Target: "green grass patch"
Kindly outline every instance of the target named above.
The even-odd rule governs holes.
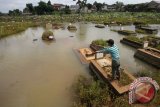
[[[92,44],[99,45],[100,46],[104,46],[102,47],[107,46],[106,40],[100,39],[92,41]]]
[[[138,29],[135,30],[137,33],[146,34],[148,33],[144,30]]]
[[[139,38],[135,36],[129,36],[127,37],[126,38],[126,39],[140,43],[144,42],[142,40],[142,39]]]
[[[130,77],[129,79],[129,76],[122,71],[121,73],[121,77],[119,83],[123,86],[131,84],[133,81],[133,79],[132,81]]]
[[[99,81],[95,81],[92,79],[88,79],[82,76],[80,76],[75,83],[73,87],[74,87],[74,91],[75,95],[74,94],[74,99],[76,99],[75,104],[74,102],[74,107],[101,107],[107,105],[107,104],[109,100],[109,91],[106,85],[102,83]]]
[[[30,27],[35,27],[39,25],[37,23],[27,22],[8,22],[6,23],[2,23],[2,25],[0,27],[0,38],[1,38],[14,34],[21,32],[25,30]]]

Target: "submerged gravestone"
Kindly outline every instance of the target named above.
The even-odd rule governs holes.
[[[46,28],[47,30],[52,29],[52,24],[51,23],[47,23],[46,26]]]

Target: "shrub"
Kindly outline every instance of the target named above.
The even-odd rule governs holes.
[[[80,76],[76,82],[74,86],[74,89],[76,101],[74,104],[74,106],[80,107],[78,106],[85,107],[101,107],[107,104],[107,103],[109,99],[109,93],[108,93],[109,91],[105,84],[104,84],[99,81],[95,81],[91,79],[87,79],[84,77]]]
[[[53,32],[51,31],[45,31],[44,33],[43,31],[42,38],[44,40],[48,40],[49,38],[49,36],[53,36]]]
[[[75,107],[130,107],[129,103],[128,102],[128,95],[118,96],[110,89],[107,85],[100,81],[96,81],[92,79],[88,79],[82,76],[80,76],[77,80],[73,86],[74,86],[74,99],[75,101],[73,105]]]

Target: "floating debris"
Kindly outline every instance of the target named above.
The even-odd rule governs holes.
[[[105,26],[103,25],[95,25],[95,27],[100,28],[105,28]]]
[[[76,31],[77,30],[76,26],[70,24],[67,28],[69,30],[75,30]]]
[[[75,37],[73,36],[68,36],[71,37]]]
[[[37,41],[39,39],[33,39],[33,41]]]

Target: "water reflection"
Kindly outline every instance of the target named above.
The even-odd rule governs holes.
[[[88,24],[80,23],[78,24],[79,28],[77,34],[78,39],[82,41],[85,40],[88,26],[86,25]]]

